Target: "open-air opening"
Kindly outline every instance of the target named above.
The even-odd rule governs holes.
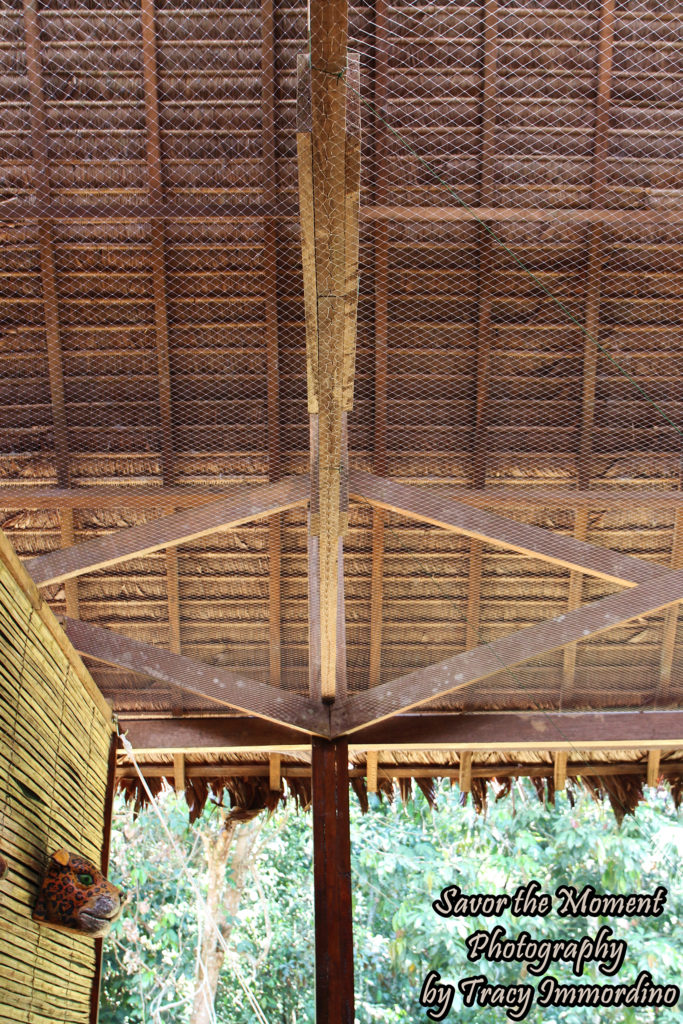
[[[467,798],[447,780],[421,779],[422,786],[407,787],[351,800],[351,826],[356,1020],[389,1024],[426,1021],[436,977],[454,989],[447,1014],[432,1000],[437,1019],[506,1021],[505,1008],[486,1008],[487,995],[508,988],[507,1008],[536,1023],[556,1019],[581,1023],[595,1020],[595,1003],[581,1004],[585,989],[562,990],[557,1009],[542,1005],[553,996],[538,986],[543,977],[574,986],[633,985],[642,974],[679,984],[683,962],[677,935],[683,921],[683,887],[674,869],[680,857],[681,822],[670,795],[662,787],[628,816],[615,786],[599,797],[577,782],[551,800],[552,786],[546,776],[481,785]],[[315,1021],[313,934],[314,930],[312,816],[296,807],[293,799],[240,825],[225,844],[226,800],[208,804],[191,826],[186,801],[167,788],[159,796],[160,817],[149,806],[136,815],[133,790],[117,803],[110,876],[129,891],[133,903],[106,943],[100,1024],[171,1020],[191,1024],[245,1024],[254,1020],[298,1024]],[[577,883],[599,892],[654,894],[660,885],[667,888],[664,916],[563,917],[556,889]],[[678,1008],[651,1009],[644,1004],[599,1008],[604,1021],[655,1020],[674,1023]],[[513,916],[510,905],[518,886],[533,879],[554,904],[544,918],[530,903],[521,916]],[[213,929],[220,929],[226,946],[217,941]],[[191,802],[204,793],[187,792]]]

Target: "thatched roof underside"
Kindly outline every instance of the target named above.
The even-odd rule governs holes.
[[[349,465],[453,495],[475,490],[478,507],[667,567],[683,566],[682,432],[683,300],[683,60],[680,39],[683,2],[601,3],[379,3],[351,4],[349,47],[360,54],[362,143],[360,286],[354,405],[348,417]],[[230,3],[63,3],[7,0],[2,6],[0,39],[0,523],[23,558],[102,536],[240,487],[309,471],[309,432],[296,155],[296,55],[307,51],[306,8],[251,0]],[[376,514],[366,502],[351,501],[344,564],[347,685],[353,694],[622,589],[617,585],[389,512],[380,538]],[[271,521],[252,523],[165,551],[125,561],[44,590],[53,610],[303,694],[308,692],[307,512],[298,507]],[[451,711],[679,709],[683,698],[683,634],[676,609],[649,615],[508,670],[428,706]],[[212,703],[132,672],[92,661],[87,666],[116,712],[138,717],[215,711]],[[644,778],[648,751],[572,754],[569,761],[626,766],[619,779]],[[391,752],[379,757],[381,766],[458,766],[458,756]],[[550,755],[510,752],[508,766],[550,766]],[[683,763],[680,749],[662,752],[662,772]],[[503,764],[493,752],[475,756],[475,770]],[[273,679],[273,628],[279,644],[278,679]]]

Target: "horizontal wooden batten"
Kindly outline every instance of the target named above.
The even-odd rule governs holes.
[[[363,220],[376,222],[445,223],[467,222],[502,223],[516,222],[573,225],[590,225],[595,224],[632,227],[634,223],[653,226],[683,223],[683,211],[677,208],[666,209],[640,208],[633,209],[573,208],[551,207],[512,207],[472,206],[464,204],[460,205],[362,206],[361,215]]]
[[[460,779],[460,767],[437,762],[432,765],[404,763],[378,763],[377,772],[379,779],[443,778]],[[635,761],[603,762],[569,761],[567,765],[567,778],[583,777],[605,777],[623,775],[646,776],[647,763]],[[504,763],[480,765],[473,765],[470,770],[470,778],[490,779],[511,777],[552,778],[554,774],[554,764],[536,764],[512,764]],[[186,769],[186,778],[200,778],[219,779],[239,777],[269,777],[269,765],[245,763],[225,765],[193,765]],[[174,778],[174,765],[140,764],[140,770],[145,778]],[[282,764],[281,769],[284,778],[311,778],[310,766]],[[683,760],[662,763],[659,770],[662,777],[683,775]],[[131,766],[123,765],[116,770],[117,779],[138,779],[137,772]],[[349,779],[361,779],[367,777],[367,767],[349,768]]]
[[[274,202],[236,202],[233,198],[223,201],[172,196],[163,200],[151,201],[120,200],[115,206],[110,202],[98,203],[56,199],[38,206],[33,201],[19,198],[4,201],[0,206],[0,222],[41,222],[46,220],[101,221],[127,221],[154,218],[173,220],[258,220],[268,218],[296,220],[298,210],[295,202],[284,199]],[[463,205],[365,205],[360,207],[360,221],[365,222],[453,223],[464,222],[503,223],[544,223],[556,225],[599,225],[623,227],[632,227],[634,223],[645,226],[661,226],[683,224],[683,211],[677,208],[663,209],[650,208],[618,209],[555,207],[510,207]]]
[[[358,731],[350,737],[350,752],[401,750],[437,751],[442,750],[505,751],[608,750],[683,749],[683,711],[582,712],[486,712],[466,714],[442,713],[403,714]],[[126,734],[136,753],[144,758],[175,753],[217,755],[227,753],[309,751],[310,740],[294,730],[252,717],[133,718],[124,715],[119,721],[119,730]]]
[[[148,554],[168,546],[181,544],[275,514],[306,503],[309,497],[309,482],[306,476],[285,477],[276,483],[248,489],[240,493],[191,510],[173,514],[99,538],[28,560],[24,566],[35,582],[41,586],[56,583],[106,567],[128,559]]]
[[[597,488],[593,490],[571,490],[559,488],[530,486],[508,487],[498,486],[475,490],[452,485],[431,477],[429,487],[447,489],[448,500],[478,508],[527,508],[608,510],[683,509],[683,491],[636,488]],[[230,494],[216,487],[199,490],[194,487],[113,484],[109,486],[87,486],[74,488],[38,487],[22,485],[0,487],[0,509],[95,509],[156,508],[173,509],[192,508],[210,504]]]
[[[355,499],[369,501],[372,505],[483,541],[512,549],[523,554],[612,582],[633,586],[666,575],[668,571],[665,567],[540,528],[510,520],[496,514],[466,506],[444,495],[431,492],[421,487],[404,484],[353,469],[350,473],[350,493]]]
[[[309,733],[325,736],[329,733],[329,716],[325,709],[302,696],[251,679],[236,672],[194,660],[168,651],[77,620],[65,618],[62,623],[69,640],[80,653],[97,660],[152,677],[222,705]]]

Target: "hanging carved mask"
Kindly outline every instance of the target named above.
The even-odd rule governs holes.
[[[108,881],[96,867],[78,854],[72,854],[62,849],[52,855],[47,866],[32,917],[37,922],[62,930],[75,931],[97,938],[107,934],[111,925],[120,915],[124,900],[124,893]]]

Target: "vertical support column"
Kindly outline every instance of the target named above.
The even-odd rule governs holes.
[[[118,736],[114,732],[111,739],[108,768],[107,786],[104,810],[103,837],[101,852],[101,871],[106,875],[108,870],[110,851],[114,799],[116,787],[116,775],[117,753],[119,742]],[[98,1020],[103,960],[103,939],[95,939],[95,971],[91,990],[90,1007],[90,1024],[97,1024]]]
[[[313,810],[316,983],[316,1021],[320,1024],[354,1024],[354,987],[349,814],[348,742],[344,739],[330,741],[314,738],[312,748],[312,788]]]

